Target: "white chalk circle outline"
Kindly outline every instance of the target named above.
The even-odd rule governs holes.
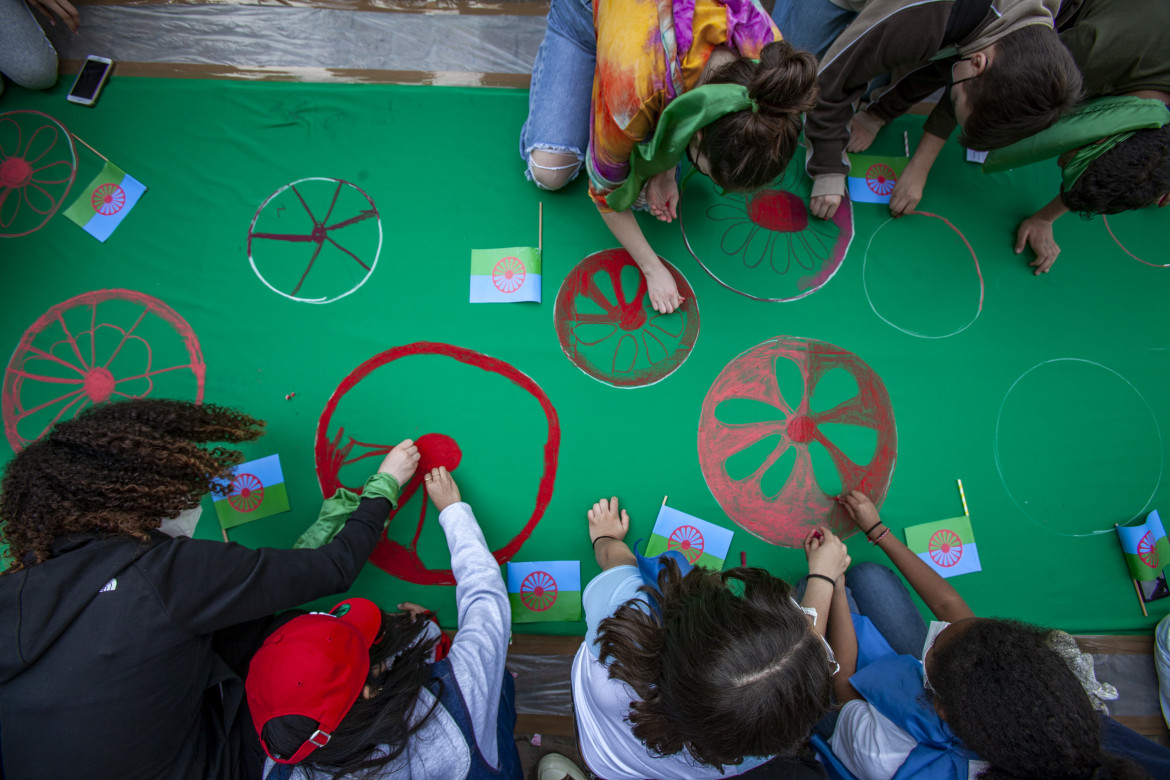
[[[979,282],[979,297],[975,314],[968,322],[952,332],[941,335],[929,335],[901,327],[885,317],[878,311],[871,297],[866,279],[869,255],[873,241],[885,226],[894,221],[893,217],[889,218],[876,229],[867,244],[863,259],[862,278],[864,294],[871,309],[878,318],[900,332],[919,338],[937,340],[952,337],[968,329],[981,315],[985,294],[985,285],[977,257],[969,241],[950,221],[938,215],[926,212],[914,211],[906,215],[927,216],[940,220],[955,233],[967,248],[971,255]]]
[[[281,187],[269,196],[258,208],[249,226],[248,233],[248,257],[252,270],[263,284],[277,294],[294,301],[316,304],[326,304],[342,299],[355,292],[367,282],[376,268],[383,242],[383,230],[380,215],[373,200],[365,191],[348,181],[329,177],[307,177],[289,183]],[[254,259],[251,247],[252,234],[261,213],[274,199],[292,187],[307,181],[324,181],[342,184],[353,189],[368,201],[375,214],[375,220],[378,230],[378,245],[375,251],[374,257],[366,274],[355,286],[337,296],[310,299],[296,296],[281,291],[268,281],[259,270]]]
[[[993,454],[996,467],[1002,483],[1009,497],[1018,509],[1038,526],[1059,536],[1070,538],[1085,538],[1113,532],[1114,528],[1110,527],[1086,533],[1064,533],[1054,529],[1030,514],[1016,498],[1009,487],[1001,464],[999,443],[1002,415],[1009,397],[1018,384],[1031,373],[1044,366],[1056,363],[1067,362],[1080,363],[1103,369],[1120,379],[1129,386],[1146,407],[1152,421],[1158,438],[1160,459],[1158,478],[1149,496],[1139,511],[1126,521],[1127,523],[1137,519],[1148,509],[1163,480],[1165,460],[1164,443],[1157,417],[1149,403],[1137,387],[1125,377],[1116,371],[1102,364],[1079,358],[1057,358],[1038,363],[1018,377],[1008,389],[1002,401],[997,415],[995,437],[993,443]]]

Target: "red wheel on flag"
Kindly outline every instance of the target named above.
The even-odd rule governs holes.
[[[95,212],[105,216],[109,216],[118,213],[123,207],[125,203],[125,193],[121,186],[111,183],[105,183],[96,188],[91,197],[91,204]]]
[[[264,487],[260,479],[252,474],[240,473],[233,480],[231,484],[231,492],[227,497],[229,504],[238,511],[246,513],[253,511],[262,504],[264,497]]]
[[[685,300],[677,312],[667,315],[656,312],[651,305],[645,280],[632,258],[624,249],[610,249],[588,256],[569,273],[559,290],[554,309],[554,322],[563,353],[585,374],[604,383],[619,387],[641,387],[659,382],[679,368],[690,354],[698,338],[700,323],[697,299],[691,286],[678,270],[667,261],[661,260],[674,278],[680,294]],[[623,278],[637,278],[636,288],[623,287]]]
[[[897,175],[891,167],[882,163],[878,163],[871,166],[866,173],[865,180],[868,187],[871,191],[880,196],[886,196],[892,194],[897,182]]]
[[[558,591],[555,579],[548,573],[541,571],[535,571],[526,576],[520,585],[520,595],[522,603],[531,610],[537,612],[542,612],[547,610],[555,603]]]
[[[704,548],[704,539],[700,530],[690,525],[682,525],[675,529],[669,537],[667,546],[668,550],[679,550],[689,563],[693,564],[702,556]]]
[[[85,293],[53,306],[26,331],[6,367],[0,399],[5,431],[10,446],[17,452],[38,438],[61,419],[71,419],[88,406],[116,398],[141,398],[153,394],[202,401],[206,370],[199,342],[188,322],[160,300],[136,291],[113,289]]]
[[[37,111],[20,110],[0,114],[0,237],[16,237],[29,234],[43,227],[61,206],[69,191],[76,175],[77,160],[75,147],[69,131],[52,117]]]
[[[493,268],[492,281],[496,288],[505,293],[512,293],[519,289],[524,283],[526,275],[526,269],[524,263],[517,257],[510,256],[500,259]]]
[[[1151,532],[1147,531],[1139,541],[1137,550],[1139,558],[1150,568],[1157,569],[1160,562],[1154,539]]]
[[[856,355],[832,344],[799,337],[777,337],[745,351],[726,366],[713,383],[704,400],[699,419],[698,452],[701,469],[712,494],[730,518],[748,532],[770,543],[799,548],[808,531],[823,523],[844,538],[858,530],[836,499],[837,494],[855,489],[865,492],[878,507],[887,493],[896,458],[896,431],[890,398],[879,376]],[[825,374],[842,369],[856,386],[856,395],[825,410],[815,405],[817,387]],[[832,441],[841,434],[834,426],[855,426],[872,431],[875,442],[868,460],[856,463]],[[841,487],[830,494],[819,485],[810,450],[814,443],[826,451]],[[782,364],[794,365],[800,376],[800,399],[783,397],[777,376]],[[784,485],[769,495],[763,487],[764,476],[787,454],[792,461],[779,472]],[[749,449],[752,472],[737,479],[729,473],[726,461]],[[727,422],[723,418],[727,404],[742,408],[744,400],[760,420]]]
[[[963,553],[963,545],[959,536],[954,532],[948,529],[941,529],[932,535],[928,543],[928,554],[935,563],[941,567],[951,567],[958,563]]]

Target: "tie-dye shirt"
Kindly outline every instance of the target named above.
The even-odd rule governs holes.
[[[589,192],[601,211],[609,211],[604,198],[628,177],[630,153],[636,144],[648,139],[653,133],[661,113],[673,98],[695,87],[714,48],[724,45],[744,56],[755,58],[766,44],[782,37],[772,21],[756,0],[594,0],[594,21],[597,43],[597,60],[593,90],[590,142],[587,164],[590,181]]]

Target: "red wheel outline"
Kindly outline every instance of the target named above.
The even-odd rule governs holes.
[[[696,527],[689,525],[681,525],[674,530],[668,539],[667,550],[678,550],[690,564],[694,564],[702,555],[705,548],[705,542],[702,532]]]
[[[954,566],[960,561],[963,555],[963,543],[958,534],[949,529],[940,529],[931,536],[928,542],[928,553],[933,562],[940,567],[947,568]]]
[[[674,324],[678,318],[671,319],[654,311],[650,303],[645,278],[641,278],[632,299],[627,300],[621,286],[622,269],[637,265],[625,249],[614,248],[588,255],[564,278],[554,306],[554,321],[558,340],[566,357],[585,374],[602,383],[621,388],[645,387],[661,381],[678,369],[688,358],[699,336],[700,320],[698,301],[693,288],[677,268],[663,258],[659,258],[671,273],[684,300],[680,310],[685,317],[682,329],[675,333],[663,326],[663,320]],[[615,337],[613,359],[608,366],[598,363],[580,347],[594,347]],[[600,339],[587,340],[578,336],[577,331],[583,325],[611,325],[612,329]],[[594,281],[598,275],[608,276],[617,301],[610,301]],[[618,366],[617,359],[624,346],[632,345],[634,355],[628,368]],[[602,309],[605,314],[581,313],[578,308],[581,301],[588,301]],[[634,368],[644,354],[650,365],[644,368]],[[679,340],[673,349],[669,348],[670,338]],[[650,359],[656,353],[665,354],[661,360]]]
[[[15,233],[1,232],[0,237],[18,237],[28,235],[42,228],[57,212],[68,196],[76,176],[77,162],[76,148],[71,134],[61,122],[43,112],[30,110],[19,110],[0,113],[0,123],[11,121],[16,124],[15,120],[8,119],[16,114],[30,114],[45,118],[55,125],[64,136],[68,144],[70,160],[60,160],[46,165],[37,170],[43,170],[65,162],[70,170],[65,178],[35,182],[31,179],[21,186],[14,188],[0,188],[0,215],[4,203],[11,194],[18,191],[24,199],[25,204],[35,212],[44,214],[44,218],[37,226],[24,231]],[[55,200],[39,186],[36,187],[44,194],[48,195],[51,206],[45,213],[35,208],[24,193],[25,189],[32,184],[65,184],[60,196]],[[9,155],[0,147],[0,164],[11,157],[19,157],[23,160],[19,139],[15,155]],[[49,125],[43,125],[34,131],[24,151],[32,149],[37,135]],[[48,149],[36,158],[35,163],[57,144],[57,135]],[[17,124],[18,139],[24,137]],[[15,219],[20,207],[11,217]],[[0,224],[0,231],[8,226]]]
[[[886,497],[896,460],[897,434],[890,397],[880,377],[854,353],[828,343],[801,337],[780,336],[763,342],[744,351],[724,367],[706,394],[700,414],[697,445],[701,469],[710,492],[731,519],[751,534],[769,543],[800,548],[806,533],[822,523],[844,538],[858,530],[834,496],[826,494],[817,483],[808,446],[815,441],[827,450],[840,477],[843,492],[860,489],[879,507]],[[856,465],[818,429],[822,424],[847,424],[870,428],[878,432],[874,453],[867,465]],[[828,410],[813,412],[809,404],[820,379],[832,369],[845,369],[856,380],[858,395]],[[778,412],[774,420],[728,425],[716,419],[716,409],[724,400],[747,399],[771,406]],[[739,481],[731,478],[724,466],[727,458],[775,434],[780,441],[755,472]],[[803,379],[801,401],[793,408],[781,395],[776,376],[776,363],[783,358],[795,363]],[[760,484],[764,474],[790,447],[795,449],[796,460],[783,488],[774,496],[765,495]]]
[[[233,508],[242,513],[252,512],[262,504],[264,499],[264,485],[258,477],[249,473],[239,473],[233,479],[231,485],[231,492],[226,499]]]
[[[527,274],[526,268],[522,260],[513,256],[507,256],[499,260],[493,268],[492,277],[493,285],[500,291],[507,294],[513,293],[522,287]]]
[[[421,355],[443,356],[503,377],[534,397],[543,411],[548,425],[548,434],[543,449],[544,471],[537,488],[533,512],[519,532],[503,546],[492,553],[500,565],[510,560],[527,540],[541,519],[551,499],[556,477],[561,431],[558,415],[547,395],[534,380],[505,361],[465,348],[437,342],[416,342],[389,349],[366,360],[345,377],[331,395],[318,421],[314,449],[317,476],[323,496],[331,496],[341,486],[339,473],[342,466],[362,458],[386,454],[392,447],[362,443],[351,437],[344,445],[345,431],[341,426],[332,441],[328,433],[333,414],[344,395],[375,370],[402,358]],[[388,574],[410,582],[429,585],[455,585],[455,579],[450,569],[427,569],[417,552],[418,533],[409,547],[382,535],[369,560]],[[424,469],[420,467],[414,478],[404,485],[398,505],[403,507],[423,483]],[[372,449],[368,454],[348,458],[355,446]],[[424,500],[419,525],[420,533],[427,506]],[[349,488],[360,495],[361,488]]]
[[[1170,264],[1155,263],[1142,259],[1128,249],[1114,233],[1108,219],[1108,215],[1102,215],[1104,224],[1108,233],[1120,249],[1127,255],[1138,262],[1151,267],[1160,268],[1170,268]]]
[[[1147,531],[1141,538],[1138,545],[1138,555],[1144,564],[1151,568],[1155,569],[1159,568],[1160,558],[1151,531]]]
[[[865,179],[867,187],[875,194],[879,196],[889,196],[893,191],[897,182],[897,174],[891,167],[883,163],[876,163],[866,170]]]
[[[538,570],[532,572],[525,577],[520,586],[520,597],[523,604],[529,609],[535,612],[543,612],[549,609],[557,601],[558,589],[555,578],[546,572]]]
[[[102,372],[115,383],[114,395],[127,395],[116,391],[116,383],[146,378],[149,384],[147,392],[136,397],[144,397],[153,391],[153,375],[175,370],[190,369],[196,381],[195,403],[202,403],[206,370],[199,341],[189,323],[172,308],[158,299],[140,292],[124,289],[109,289],[87,292],[54,305],[27,329],[14,351],[5,371],[0,397],[0,407],[9,444],[16,453],[41,436],[60,419],[75,417],[87,404],[101,401],[92,396],[86,380],[92,375]],[[148,314],[153,314],[172,327],[183,341],[191,363],[157,370],[150,369],[144,375],[114,379],[106,367],[111,364],[129,338],[139,338],[133,334]],[[81,388],[52,402],[25,410],[20,399],[25,380],[39,381],[38,376],[25,371],[25,364],[32,359],[48,359],[71,368],[84,378],[77,380],[50,379],[53,383],[80,384]],[[114,300],[130,302],[144,306],[143,312],[128,330],[98,320],[98,307],[101,303]],[[73,357],[80,363],[80,368],[48,352],[33,345],[37,337],[52,323],[58,323],[64,331]],[[39,410],[72,396],[77,396],[58,412],[51,422],[32,438],[27,438],[19,432],[20,421]],[[113,327],[123,333],[122,341],[103,366],[97,366],[97,355],[93,351],[93,335],[99,327]],[[70,309],[91,306],[91,329],[74,334],[68,330],[64,315]],[[76,338],[87,333],[91,334],[88,362]]]
[[[96,187],[91,196],[91,205],[96,213],[107,216],[118,213],[124,206],[126,198],[122,187],[112,183],[105,183]]]

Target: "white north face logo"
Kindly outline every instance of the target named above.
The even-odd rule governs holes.
[[[113,578],[104,585],[99,591],[99,593],[114,591],[117,587],[117,583],[116,578]]]

